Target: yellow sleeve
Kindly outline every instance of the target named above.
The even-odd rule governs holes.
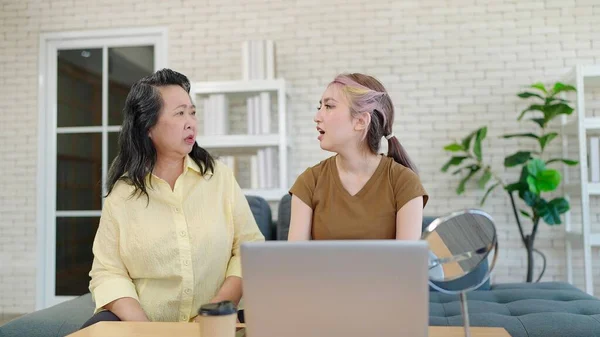
[[[104,204],[98,229],[94,241],[92,249],[94,257],[92,268],[89,275],[91,279],[89,288],[96,306],[95,313],[102,310],[105,305],[119,298],[130,297],[139,301],[138,294],[125,266],[121,258],[119,246],[120,242],[118,222],[112,217],[111,210],[111,202],[107,199]]]
[[[226,277],[233,276],[242,277],[241,272],[241,266],[240,247],[243,242],[247,242],[266,241],[260,230],[254,218],[247,200],[231,171],[230,179],[232,180],[231,184],[233,187],[231,192],[232,196],[230,200],[232,200],[232,204],[234,231],[234,237],[231,257],[229,261],[227,270]]]

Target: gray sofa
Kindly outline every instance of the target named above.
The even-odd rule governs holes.
[[[583,337],[600,336],[600,300],[568,284],[562,283],[506,284],[484,285],[480,289],[467,293],[471,324],[475,326],[491,326],[504,327],[513,337],[563,337],[572,336]],[[89,293],[58,305],[23,316],[0,327],[0,337],[26,336],[35,337],[58,337],[67,335],[77,330],[92,314],[94,306]],[[286,240],[288,231],[290,212],[290,196],[284,196],[279,205],[277,223],[271,221],[271,210],[265,200],[255,197],[248,197],[249,204],[261,230],[268,240]],[[443,326],[459,326],[463,324],[458,296],[430,291],[430,325]],[[429,217],[424,220],[424,227],[433,219]]]

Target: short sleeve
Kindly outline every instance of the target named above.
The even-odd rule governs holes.
[[[234,276],[242,278],[241,253],[241,245],[246,242],[263,242],[265,239],[258,226],[251,210],[247,199],[239,185],[232,171],[224,165],[220,165],[218,169],[227,171],[228,185],[232,187],[229,193],[229,198],[232,204],[231,206],[234,229],[234,237],[231,255],[226,272],[226,277]]]
[[[92,250],[94,257],[92,267],[90,274],[91,279],[89,288],[96,306],[94,313],[101,311],[104,306],[109,303],[120,298],[129,297],[139,301],[137,292],[119,252],[120,248],[119,229],[119,225],[111,215],[111,202],[107,198],[103,208],[98,229],[93,243]]]
[[[296,180],[294,184],[290,189],[289,193],[296,196],[311,208],[314,208],[313,202],[313,198],[316,184],[316,178],[315,173],[313,168],[307,168]]]
[[[428,201],[429,197],[427,192],[423,186],[418,175],[410,169],[401,165],[397,165],[397,167],[392,170],[392,186],[394,187],[394,191],[396,207],[396,212],[398,212],[406,203],[415,198],[421,196],[423,197],[423,207],[425,207]]]

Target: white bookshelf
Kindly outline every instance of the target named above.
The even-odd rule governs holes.
[[[583,119],[583,126],[582,128],[586,130],[587,135],[600,135],[600,117],[588,117]],[[578,135],[580,128],[579,121],[576,119],[572,119],[564,124],[564,132],[569,135]]]
[[[209,94],[232,93],[249,93],[272,92],[279,91],[282,87],[285,92],[285,83],[284,79],[254,79],[250,80],[215,81],[211,82],[198,82],[192,83],[192,89],[195,94]]]
[[[279,145],[280,139],[279,134],[266,134],[264,135],[227,135],[205,136],[198,136],[196,139],[200,146],[207,149],[227,149],[250,148],[275,147]]]
[[[570,181],[567,169],[564,174],[565,182],[565,191],[568,199],[572,195],[577,195],[581,197],[581,219],[580,228],[574,228],[574,224],[571,218],[571,211],[567,212],[565,218],[565,229],[567,269],[567,279],[569,283],[573,283],[573,249],[582,249],[584,258],[584,277],[585,291],[593,296],[594,291],[592,271],[592,247],[600,247],[600,233],[591,232],[590,207],[590,196],[600,195],[600,183],[593,183],[589,181],[588,152],[588,136],[600,134],[600,117],[586,116],[586,103],[597,107],[600,102],[586,102],[585,89],[592,87],[596,88],[600,87],[600,65],[592,65],[584,66],[580,65],[575,67],[565,76],[560,80],[564,83],[574,85],[577,89],[574,112],[570,117],[562,115],[562,132],[573,137],[563,137],[563,157],[579,160],[579,178],[575,181]],[[575,137],[578,150],[577,153],[569,153],[569,141]]]
[[[234,156],[241,153],[255,152],[270,148],[277,149],[278,160],[272,162],[273,168],[265,168],[269,172],[278,171],[276,187],[264,188],[243,189],[246,195],[253,195],[262,197],[268,201],[278,201],[288,192],[288,146],[286,99],[286,83],[284,79],[278,79],[257,79],[209,82],[195,82],[191,83],[190,95],[197,106],[196,100],[203,96],[223,94],[228,95],[235,94],[258,95],[262,93],[268,93],[277,96],[277,127],[275,133],[243,134],[208,135],[197,135],[198,145],[210,151],[218,150],[221,154],[228,153]],[[264,171],[258,174],[266,174]]]

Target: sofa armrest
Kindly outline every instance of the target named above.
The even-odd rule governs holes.
[[[11,321],[0,327],[0,337],[19,337],[23,336],[34,337],[62,337],[70,334],[78,330],[93,314],[95,306],[92,300],[90,293],[84,295],[57,305],[28,314]]]

